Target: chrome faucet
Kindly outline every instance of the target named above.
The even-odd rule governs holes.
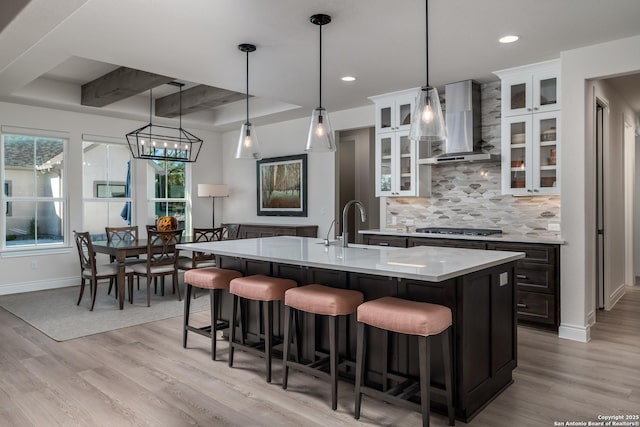
[[[347,217],[348,212],[350,207],[355,204],[359,209],[362,223],[366,221],[366,215],[363,204],[357,200],[351,200],[345,204],[342,214],[342,232],[341,237],[342,243],[342,247],[348,247],[348,232],[346,231]]]

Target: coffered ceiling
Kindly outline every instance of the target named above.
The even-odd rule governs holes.
[[[210,87],[241,95],[245,90],[245,55],[236,48],[240,42],[256,43],[258,50],[250,54],[251,121],[258,124],[305,116],[318,103],[318,28],[308,21],[313,13],[328,13],[334,20],[323,29],[323,104],[330,112],[370,104],[369,96],[422,85],[425,79],[424,0],[192,0],[180,2],[160,0],[30,0],[0,32],[0,100],[143,120],[149,115],[148,90],[102,106],[82,106],[82,86],[122,67],[160,75],[185,83],[183,90]],[[640,0],[430,0],[430,83],[437,86],[469,78],[482,82],[497,80],[491,71],[556,58],[562,51],[640,34]],[[190,126],[227,131],[245,119],[243,100],[230,100],[221,104],[202,102],[184,111],[183,120]],[[164,83],[153,90],[154,99],[173,95],[177,89]],[[520,42],[501,46],[496,39],[505,34],[519,34]],[[346,83],[339,79],[346,74],[357,77],[356,82]]]

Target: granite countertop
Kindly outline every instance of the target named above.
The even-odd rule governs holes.
[[[408,248],[394,248],[352,244],[347,248],[343,248],[339,242],[332,242],[329,246],[325,246],[322,239],[291,236],[266,237],[265,238],[230,240],[176,245],[178,249],[213,253],[220,255],[344,271],[437,282],[442,281],[522,258],[526,255],[520,252],[496,251],[423,246]]]
[[[511,235],[507,233],[497,234],[486,236],[463,235],[430,233],[408,232],[403,228],[386,228],[384,229],[378,229],[360,230],[359,234],[371,234],[408,237],[430,238],[449,239],[471,240],[482,241],[525,243],[560,244],[567,243],[559,237],[535,236]]]

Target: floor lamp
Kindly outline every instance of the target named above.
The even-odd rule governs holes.
[[[212,200],[212,228],[215,228],[215,197],[229,197],[229,189],[227,185],[223,184],[198,184],[198,197],[210,197]]]

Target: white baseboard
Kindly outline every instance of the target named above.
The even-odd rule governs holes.
[[[80,285],[80,276],[75,277],[59,278],[54,280],[48,279],[36,281],[17,283],[12,284],[0,285],[0,295],[3,295],[51,289],[74,286]]]
[[[596,314],[595,310],[593,310],[587,314],[587,324],[589,327],[593,326],[596,322]]]
[[[559,338],[582,342],[589,342],[590,338],[590,326],[579,326],[573,325],[561,324],[559,328],[558,334]]]
[[[620,299],[624,296],[625,292],[625,285],[623,284],[619,287],[611,294],[610,299],[610,305],[608,309],[609,310],[611,310]]]

